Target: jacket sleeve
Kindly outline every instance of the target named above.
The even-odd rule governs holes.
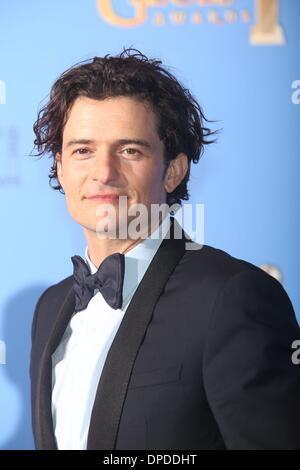
[[[210,406],[228,449],[300,449],[300,365],[294,365],[292,361],[292,343],[300,338],[299,328],[291,302],[281,284],[262,270],[258,268],[244,271],[234,275],[224,284],[217,297],[212,315],[204,353],[203,371],[205,389]]]

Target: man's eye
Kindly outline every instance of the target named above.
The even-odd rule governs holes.
[[[72,153],[76,154],[83,155],[91,151],[89,150],[91,149],[85,148],[79,148],[73,151],[75,152]]]
[[[124,154],[125,152],[125,155],[130,156],[137,156],[141,155],[141,152],[138,150],[134,148],[125,148],[123,151]]]

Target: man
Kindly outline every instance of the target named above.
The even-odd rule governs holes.
[[[299,329],[291,303],[280,283],[255,266],[212,247],[195,245],[167,210],[150,217],[153,206],[175,208],[188,198],[187,186],[191,162],[197,163],[205,145],[211,142],[212,132],[204,126],[205,118],[196,100],[159,61],[149,59],[135,50],[125,50],[118,56],[98,57],[67,70],[56,82],[51,91],[49,102],[40,112],[34,127],[39,155],[49,152],[54,156],[50,179],[56,189],[64,192],[70,214],[83,228],[87,243],[84,261],[80,256],[73,256],[73,275],[46,290],[38,301],[33,319],[31,365],[33,428],[37,449],[300,449],[300,369],[293,365],[291,344],[299,337]],[[136,207],[148,213],[132,231]]]

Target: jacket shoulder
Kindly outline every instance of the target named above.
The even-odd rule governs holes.
[[[73,276],[69,276],[59,282],[48,287],[40,296],[37,301],[34,312],[32,323],[31,336],[33,341],[35,334],[37,328],[38,320],[41,317],[47,321],[51,322],[54,314],[58,311],[62,304],[65,298],[72,287],[73,283]]]
[[[222,250],[204,244],[200,250],[192,250],[185,253],[182,265],[186,264],[186,270],[183,277],[190,283],[197,287],[197,292],[205,293],[209,292],[215,300],[221,293],[228,293],[231,300],[234,292],[236,299],[240,299],[240,304],[244,300],[254,303],[254,299],[260,299],[262,304],[275,305],[276,303],[285,307],[283,308],[291,314],[292,321],[295,325],[295,315],[292,304],[283,286],[277,279],[266,272],[261,268],[247,261],[237,258]]]
[[[246,271],[255,273],[259,275],[262,273],[269,277],[261,268],[243,259],[238,258],[221,249],[208,245],[199,245],[195,244],[195,248],[199,247],[199,249],[188,249],[185,253],[182,262],[183,266],[185,266],[191,274],[196,276],[196,278],[203,277],[223,281],[228,279],[235,275]]]
[[[36,306],[36,310],[49,302],[51,303],[51,307],[58,307],[64,299],[66,295],[72,287],[73,281],[73,276],[69,276],[59,282],[48,287],[40,296],[38,300]]]

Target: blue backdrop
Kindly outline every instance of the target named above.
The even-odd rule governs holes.
[[[205,243],[218,247],[258,265],[271,264],[280,271],[283,283],[294,305],[296,312],[300,310],[300,293],[298,287],[299,263],[299,175],[300,73],[300,0],[150,0],[56,0],[0,1],[0,180],[2,265],[0,307],[0,449],[26,449],[34,447],[31,433],[28,371],[31,321],[35,303],[43,289],[71,274],[71,255],[84,253],[85,241],[80,227],[71,220],[65,207],[64,197],[48,187],[49,158],[38,160],[29,156],[34,138],[32,128],[39,107],[57,76],[76,62],[98,55],[119,53],[123,47],[134,46],[149,56],[161,58],[196,96],[209,118],[218,120],[215,126],[223,129],[217,145],[210,146],[200,163],[192,169],[190,186],[191,202],[205,204]]]

